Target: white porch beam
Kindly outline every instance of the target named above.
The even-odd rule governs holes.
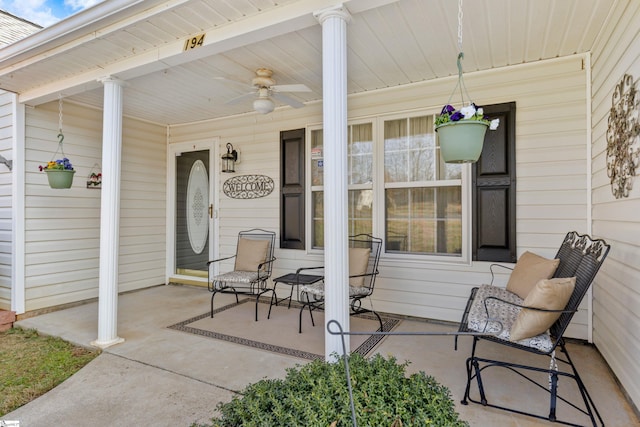
[[[19,102],[34,105],[57,99],[60,93],[69,96],[97,88],[96,80],[108,74],[124,80],[128,80],[160,70],[218,54],[263,40],[303,29],[318,24],[313,17],[316,11],[327,9],[335,5],[335,0],[304,0],[286,4],[226,25],[209,28],[201,32],[206,34],[203,46],[191,51],[184,52],[184,38],[157,48],[81,74],[22,91],[18,88],[6,87],[10,90],[20,93]],[[0,76],[0,82],[11,83],[6,77],[29,67],[43,59],[55,56],[55,50],[24,59],[2,69]],[[76,47],[80,44],[105,36],[122,27],[114,25],[91,33],[55,48],[61,53],[67,51],[69,46]],[[363,11],[397,1],[398,0],[351,0],[347,2],[351,10]],[[141,18],[137,15],[126,21],[131,25]],[[175,0],[165,3],[173,7],[184,2]],[[155,6],[154,11],[164,6]]]
[[[123,90],[124,82],[114,78],[110,77],[102,79],[104,87],[104,98],[102,160],[103,170],[108,172],[103,175],[101,195],[100,260],[99,276],[98,327],[98,338],[90,344],[101,348],[105,348],[125,341],[117,335],[118,271],[119,245],[120,194],[122,130],[123,104]]]
[[[344,331],[349,331],[348,280],[348,230],[347,155],[347,26],[350,16],[348,12],[342,5],[318,12],[316,15],[322,26],[323,101],[324,177],[324,253],[325,275],[325,360],[333,359],[332,353],[343,354],[341,337],[326,332],[327,323],[331,320],[336,320],[341,324]],[[346,353],[350,351],[349,340],[345,339]]]

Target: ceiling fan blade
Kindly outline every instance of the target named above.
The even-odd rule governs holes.
[[[310,88],[303,84],[290,84],[286,85],[275,85],[270,88],[272,89],[279,92],[311,92]]]
[[[237,97],[233,98],[225,103],[225,104],[230,105],[234,105],[242,102],[248,99],[252,99],[256,96],[256,92],[250,92]]]
[[[300,108],[304,106],[304,104],[288,96],[284,95],[280,93],[272,93],[272,98],[273,98],[292,107],[296,108]]]
[[[241,87],[245,89],[249,90],[253,87],[252,86],[246,83],[220,76],[215,76],[210,79],[214,80],[218,80],[222,82],[228,83],[238,86],[236,87]]]

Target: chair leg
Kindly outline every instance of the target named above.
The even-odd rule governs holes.
[[[258,321],[258,307],[259,299],[261,294],[257,294],[256,296],[255,307],[255,321]]]
[[[470,392],[470,388],[472,377],[471,373],[472,371],[471,362],[471,358],[466,359],[467,380],[465,390],[465,392],[462,401],[461,399],[461,404],[466,405],[468,405],[468,400]]]
[[[300,310],[299,315],[299,333],[301,333],[301,332],[302,314],[304,310],[305,306],[304,304],[303,304]]]
[[[383,322],[380,315],[375,311],[373,309],[373,305],[371,309],[362,308],[362,299],[357,297],[350,300],[351,315],[367,313],[372,313],[376,316],[379,322],[380,326],[379,332],[384,332]]]
[[[309,311],[312,324],[313,327],[315,327],[315,324],[312,312],[312,307],[311,302],[308,306]]]
[[[604,427],[604,422],[570,358],[563,343],[559,344],[565,356],[563,359],[558,358],[557,360],[570,366],[573,372],[557,368],[553,363],[554,359],[552,355],[552,363],[549,368],[542,368],[503,361],[486,359],[475,356],[476,348],[476,343],[479,339],[474,336],[474,344],[471,357],[466,360],[467,376],[467,383],[464,396],[461,403],[467,405],[469,401],[490,407],[553,422],[577,427],[583,425],[573,423],[567,420],[558,419],[557,412],[557,401],[561,401],[590,418],[592,427],[600,426]],[[488,402],[481,377],[481,372],[488,367],[503,368],[508,369],[540,389],[549,393],[549,410],[548,415],[541,415]],[[577,402],[572,402],[565,396],[558,394],[559,377],[572,378],[576,383],[584,404],[584,408],[579,407]],[[474,400],[470,395],[470,385],[475,376],[481,400]],[[544,385],[526,373],[544,373],[549,376],[548,383]]]
[[[315,323],[313,318],[312,311],[311,302],[308,294],[303,292],[306,297],[306,302],[303,302],[299,313],[299,333],[301,333],[302,315],[304,311],[305,307],[308,307],[312,324],[315,328]]]
[[[557,392],[558,378],[557,373],[553,372],[550,376],[551,383],[550,386],[550,410],[548,418],[552,421],[556,421],[556,414],[557,396]]]
[[[212,318],[214,317],[213,312],[214,296],[215,298],[216,291],[213,291],[211,298],[211,304],[210,302],[211,309],[211,313],[210,317]]]
[[[475,375],[477,380],[479,393],[480,395],[480,400],[482,405],[485,406],[487,405],[487,401],[481,377],[481,371],[479,363],[477,358],[474,357],[472,360],[472,364],[474,369],[475,369]]]
[[[277,295],[276,297],[275,288],[275,284],[274,286],[274,290],[272,293],[272,297],[271,297],[269,309],[267,319],[270,319],[271,310],[273,305],[274,305],[274,297],[275,299],[275,303],[276,307],[278,304]]]
[[[377,318],[379,322],[380,326],[380,332],[384,332],[384,328],[383,323],[381,317],[377,312],[373,311],[371,311]]]
[[[563,352],[566,359],[566,363],[571,367],[573,373],[573,377],[577,384],[582,397],[587,409],[587,412],[594,426],[598,425],[597,424],[594,415],[597,416],[599,422],[601,426],[604,426],[604,422],[593,400],[587,390],[570,357],[563,340],[559,344],[562,352]]]
[[[468,405],[468,400],[470,396],[470,390],[471,382],[473,378],[472,374],[473,370],[472,361],[474,359],[476,347],[478,339],[474,336],[473,340],[471,356],[466,360],[467,377],[467,381],[463,398],[460,404]]]
[[[293,291],[294,285],[289,286],[291,287],[289,301],[288,305],[288,309],[292,308],[291,307]],[[295,285],[297,289],[297,287],[299,285]]]

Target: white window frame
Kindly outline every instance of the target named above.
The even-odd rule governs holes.
[[[437,187],[460,184],[462,206],[461,231],[462,235],[461,250],[460,255],[441,255],[386,252],[383,245],[382,256],[386,259],[407,262],[426,262],[471,265],[472,242],[471,233],[472,209],[471,164],[461,164],[461,180],[446,180],[419,182],[415,182],[413,186],[408,187],[405,183],[389,183],[385,185],[384,178],[384,122],[389,120],[406,119],[420,116],[435,115],[439,112],[428,110],[415,110],[408,112],[393,113],[348,120],[347,125],[354,125],[368,123],[372,123],[373,151],[372,165],[373,169],[373,197],[372,234],[384,238],[386,229],[384,204],[386,188]],[[305,219],[306,235],[310,237],[307,241],[307,253],[322,253],[323,249],[316,249],[312,248],[313,236],[313,211],[312,200],[313,192],[319,190],[320,186],[312,186],[311,177],[311,135],[313,131],[323,129],[322,124],[313,124],[306,127],[306,188],[307,196],[305,201],[307,214]],[[350,190],[367,188],[366,184],[349,185]]]

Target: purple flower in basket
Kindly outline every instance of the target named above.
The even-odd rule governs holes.
[[[49,161],[46,165],[42,166],[42,165],[38,166],[40,171],[53,170],[74,170],[73,166],[67,157],[53,161]]]
[[[499,119],[490,120],[487,116],[484,115],[483,108],[477,107],[475,103],[470,103],[470,104],[457,110],[452,106],[448,104],[443,107],[440,114],[436,117],[435,124],[436,127],[447,123],[465,121],[478,121],[489,125],[490,130],[496,130],[499,124]]]

